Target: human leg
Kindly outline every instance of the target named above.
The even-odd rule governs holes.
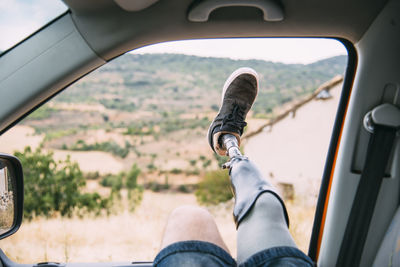
[[[193,206],[183,206],[174,210],[170,215],[164,232],[164,236],[162,241],[161,250],[154,259],[153,266],[161,267],[166,266],[188,266],[227,267],[236,266],[236,262],[230,255],[227,247],[221,237],[214,220],[209,212],[202,208]]]
[[[216,224],[211,214],[206,210],[202,208],[194,206],[181,206],[174,210],[170,215],[165,228],[161,248],[164,248],[174,243],[183,241],[194,240],[204,241],[215,244],[230,253],[219,232]]]

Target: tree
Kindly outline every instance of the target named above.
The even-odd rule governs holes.
[[[36,216],[42,216],[49,217],[59,213],[62,216],[72,216],[76,209],[99,213],[102,209],[106,209],[108,205],[108,200],[102,198],[98,193],[82,193],[81,190],[85,187],[86,183],[85,179],[77,163],[70,162],[69,156],[65,161],[56,162],[53,158],[52,152],[43,152],[40,147],[34,151],[29,147],[25,147],[24,152],[16,152],[15,156],[19,158],[22,164],[24,171],[24,218],[31,219]]]

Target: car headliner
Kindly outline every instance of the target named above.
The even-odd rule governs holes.
[[[125,11],[112,0],[63,0],[71,9],[74,21],[79,31],[94,51],[105,60],[110,59],[135,48],[153,43],[173,40],[186,39],[233,37],[323,37],[343,38],[355,43],[359,40],[382,9],[387,1],[343,0],[330,1],[312,0],[283,0],[281,4],[284,10],[284,19],[279,22],[269,22],[263,21],[261,11],[255,8],[222,8],[212,13],[208,22],[192,22],[187,19],[188,12],[191,8],[192,0],[178,0],[168,1],[162,0],[144,10],[136,12]]]

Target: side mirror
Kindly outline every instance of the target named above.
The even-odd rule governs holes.
[[[23,198],[24,194],[23,189],[23,175],[21,163],[16,157],[9,155],[0,153],[0,240],[16,232],[21,225],[23,213]]]

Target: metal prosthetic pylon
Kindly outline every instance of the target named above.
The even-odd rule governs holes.
[[[227,162],[222,165],[223,170],[224,169],[230,169],[230,168],[232,164],[232,159],[235,158],[248,158],[244,156],[243,156],[239,149],[238,142],[237,138],[234,135],[230,134],[225,134],[221,136],[221,140],[223,145],[226,149],[227,153],[225,154],[230,157],[230,161]]]

